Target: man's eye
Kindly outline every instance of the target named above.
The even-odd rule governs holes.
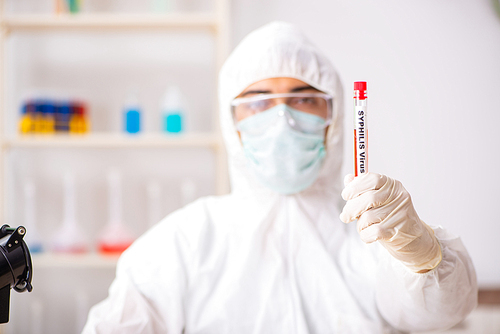
[[[295,98],[293,101],[294,104],[303,104],[312,105],[316,104],[315,98],[309,97],[304,97],[302,98]]]
[[[267,109],[269,105],[269,101],[261,100],[262,101],[258,101],[248,102],[246,108],[255,111],[262,111]]]

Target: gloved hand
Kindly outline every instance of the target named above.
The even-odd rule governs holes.
[[[340,216],[341,220],[346,224],[358,218],[357,228],[362,240],[366,243],[378,241],[388,250],[391,255],[400,261],[414,272],[425,272],[436,267],[442,259],[441,249],[432,229],[420,220],[414,208],[409,194],[400,182],[383,175],[372,173],[367,173],[355,178],[352,174],[346,176],[344,182],[346,186],[341,195],[347,202]]]

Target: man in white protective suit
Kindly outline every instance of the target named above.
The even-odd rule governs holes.
[[[219,90],[221,127],[227,148],[232,191],[229,195],[202,198],[172,213],[136,241],[119,259],[115,281],[111,285],[108,298],[92,308],[83,333],[211,333],[215,334],[278,333],[391,333],[414,332],[449,328],[464,319],[477,305],[477,282],[471,259],[460,240],[440,227],[430,227],[419,219],[409,195],[400,182],[383,175],[370,173],[357,177],[347,176],[342,191],[341,176],[343,137],[343,93],[340,80],[330,62],[293,26],[286,23],[274,22],[252,32],[235,49],[221,69]]]

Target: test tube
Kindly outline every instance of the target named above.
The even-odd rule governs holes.
[[[367,116],[367,83],[363,81],[354,82],[354,158],[355,156],[354,165],[354,174],[357,176],[368,172],[368,139]]]
[[[186,179],[183,179],[180,186],[181,198],[181,206],[184,206],[192,202],[197,199],[197,188],[196,184],[193,179],[189,178],[184,178]]]
[[[161,203],[160,199],[161,195],[161,190],[160,185],[156,182],[151,181],[147,187],[148,209],[148,222],[149,220],[148,226],[151,227],[160,221],[162,217],[161,208]]]
[[[43,332],[44,307],[44,305],[40,299],[36,298],[35,298],[30,301],[31,315],[29,318],[30,333],[33,334],[42,334]]]
[[[24,239],[28,246],[31,253],[36,253],[42,251],[42,245],[40,237],[37,230],[36,225],[37,217],[35,212],[36,200],[35,193],[36,195],[36,189],[34,183],[30,180],[25,180],[24,187],[24,202],[25,206],[24,209],[25,216],[24,217],[24,225],[29,232]]]
[[[81,333],[85,325],[90,307],[89,304],[90,304],[89,297],[88,293],[82,289],[78,289],[75,293],[76,318],[75,325],[75,333]]]
[[[77,201],[76,203],[75,179],[73,173],[67,172],[64,176],[64,206],[63,223],[61,227],[55,234],[53,245],[53,250],[57,252],[76,253],[82,253],[88,251],[88,242],[87,237],[83,230],[77,222],[76,211]]]

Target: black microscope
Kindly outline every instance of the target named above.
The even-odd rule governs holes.
[[[12,228],[8,225],[3,225],[0,229],[0,319],[0,323],[7,323],[9,320],[10,296],[10,289],[13,288],[16,292],[32,291],[32,263],[30,253],[28,247],[23,239],[26,233],[26,229],[22,226],[16,228]]]

